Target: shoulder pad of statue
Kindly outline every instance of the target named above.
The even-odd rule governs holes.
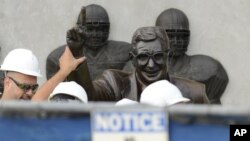
[[[198,104],[205,103],[209,103],[209,101],[206,94],[206,88],[204,84],[193,80],[187,79],[181,77],[175,76],[170,76],[170,82],[177,86],[180,90],[183,96],[188,98],[194,103],[200,103]]]
[[[206,66],[216,68],[217,70],[217,68],[222,66],[220,62],[214,58],[206,55],[192,55],[194,56],[190,56],[192,61],[193,62],[197,64],[205,64],[207,65],[203,65],[201,66]]]

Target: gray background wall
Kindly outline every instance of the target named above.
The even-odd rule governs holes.
[[[250,97],[250,73],[250,50],[249,46],[250,42],[250,30],[249,26],[250,20],[250,0],[188,0],[0,0],[0,44],[1,48],[0,57],[1,64],[3,59],[9,51],[15,48],[24,48],[31,49],[37,55],[40,62],[40,66],[44,77],[39,79],[40,84],[45,81],[45,64],[47,55],[55,48],[65,43],[65,36],[67,30],[74,26],[81,7],[93,3],[102,5],[109,13],[111,24],[110,39],[130,42],[133,33],[138,27],[154,25],[157,16],[164,10],[168,8],[176,8],[180,9],[186,13],[190,21],[191,39],[188,55],[199,54],[208,55],[217,59],[223,64],[229,76],[230,81],[222,99],[223,105],[250,105],[249,101]]]

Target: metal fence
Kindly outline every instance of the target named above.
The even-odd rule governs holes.
[[[91,120],[91,113],[96,112],[117,112],[121,113],[126,112],[136,112],[140,113],[147,112],[162,112],[166,114],[166,124],[167,140],[174,141],[182,141],[184,140],[189,141],[204,140],[202,141],[210,140],[229,141],[229,125],[234,124],[250,124],[250,107],[223,106],[217,105],[177,105],[169,107],[154,107],[140,104],[136,105],[122,106],[114,106],[114,103],[91,103],[87,104],[71,103],[39,103],[16,101],[10,102],[0,102],[0,140],[36,140],[40,141],[45,140],[55,140],[72,141],[77,140],[89,141],[93,140],[93,132]],[[135,138],[133,141],[137,141]]]

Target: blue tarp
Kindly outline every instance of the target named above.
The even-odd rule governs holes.
[[[90,116],[83,116],[85,117],[69,118],[47,118],[43,119],[35,118],[0,118],[0,135],[1,141],[91,141],[91,133]],[[181,122],[171,120],[169,128],[170,134],[170,141],[229,141],[229,126],[225,125],[198,123],[179,123]]]
[[[170,124],[170,141],[229,141],[229,126],[227,125],[217,124],[199,123],[193,123],[188,124],[182,123],[175,121],[171,121]]]
[[[90,118],[88,117],[83,117],[79,118],[49,118],[45,119],[27,118],[0,118],[0,140],[3,141],[91,141]]]

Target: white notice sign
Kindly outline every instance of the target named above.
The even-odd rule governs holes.
[[[110,112],[93,112],[91,116],[92,134],[92,141],[168,141],[168,120],[165,113],[160,111],[146,112],[147,111],[141,112],[112,112],[108,111]]]

